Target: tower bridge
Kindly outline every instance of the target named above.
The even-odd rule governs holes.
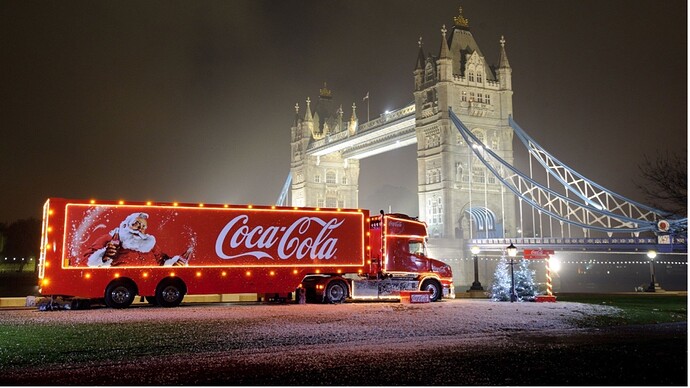
[[[477,246],[485,252],[503,253],[508,242],[528,247],[577,252],[587,251],[645,253],[650,249],[662,252],[687,254],[687,217],[671,215],[625,198],[588,179],[563,163],[537,144],[513,119],[512,71],[506,51],[506,41],[503,36],[497,41],[498,63],[489,65],[473,36],[461,9],[450,29],[442,26],[440,50],[435,54],[425,54],[421,37],[414,70],[414,102],[360,125],[355,103],[351,105],[350,116],[347,120],[341,104],[336,110],[331,91],[325,83],[316,102],[307,98],[303,111],[297,103],[291,132],[291,159],[290,172],[279,201],[286,205],[289,193],[292,206],[357,208],[358,204],[359,159],[417,143],[417,172],[419,217],[429,226],[431,252],[441,260],[452,258],[461,266],[460,257],[469,257],[470,247]],[[530,171],[527,175],[514,167],[513,136],[525,146],[530,159]],[[533,159],[547,182],[535,178],[531,168]],[[463,266],[457,273],[466,278],[471,270]],[[467,278],[459,281],[467,285]]]

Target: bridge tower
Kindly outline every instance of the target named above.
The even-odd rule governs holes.
[[[295,105],[295,120],[291,129],[291,202],[293,206],[306,207],[358,208],[358,194],[359,160],[355,159],[347,159],[342,156],[342,152],[334,152],[321,156],[307,155],[308,148],[318,142],[324,142],[327,137],[347,137],[357,132],[358,124],[355,105],[352,106],[352,114],[349,119],[344,119],[344,113],[342,107],[335,109],[332,99],[332,92],[324,82],[324,87],[320,91],[318,100],[312,108],[312,101],[307,97],[304,116],[300,116],[299,105]]]
[[[440,258],[457,258],[464,239],[514,236],[516,219],[515,212],[516,206],[514,196],[503,190],[502,186],[471,152],[449,118],[448,109],[452,109],[480,140],[507,161],[513,162],[512,132],[507,119],[513,112],[511,70],[505,50],[505,40],[501,36],[498,66],[490,66],[470,31],[468,19],[463,16],[461,7],[451,29],[442,28],[442,40],[438,56],[424,54],[421,37],[414,75],[418,172],[419,215],[429,226],[433,253]],[[463,267],[459,273],[468,273]]]

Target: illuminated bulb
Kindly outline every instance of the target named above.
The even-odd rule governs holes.
[[[293,272],[293,274],[298,274],[299,271],[296,269],[294,269]]]
[[[201,277],[202,274],[199,270],[197,273],[196,271],[196,276],[199,277]]]
[[[146,204],[147,206],[151,206],[152,204],[152,202],[151,201],[147,201]]]
[[[271,209],[274,209],[275,211],[276,207],[274,204],[272,207],[271,205]]]
[[[174,202],[173,205],[173,206],[177,207],[175,206],[178,206],[178,202]]]
[[[253,205],[249,204],[251,205],[248,205],[248,208],[251,209],[253,208]]]
[[[49,210],[49,215],[53,215],[54,214],[54,210],[52,209]]]
[[[87,279],[91,278],[91,274],[90,273],[86,273],[84,277]]]
[[[122,201],[121,199],[118,203],[119,205],[123,205],[124,203],[123,199]]]
[[[342,272],[342,270],[338,269],[337,272],[339,274],[343,273]]]
[[[115,273],[114,276],[115,278],[119,278],[120,276],[120,274],[119,273]]]
[[[317,274],[321,272],[320,269],[318,269],[314,272],[316,273],[317,273]]]
[[[146,278],[150,275],[146,272],[144,272],[142,275],[142,277]]]
[[[275,275],[275,271],[270,271],[270,276],[274,276]]]
[[[199,203],[198,206],[200,207],[204,207],[204,204],[203,203]]]
[[[90,202],[90,204],[95,204],[96,201],[93,199],[91,199]]]
[[[224,276],[228,275],[227,274],[227,272],[226,271],[222,271],[221,275]]]
[[[46,278],[45,277],[42,281],[42,285],[44,286],[49,284],[49,280]]]
[[[230,206],[228,204],[223,204],[225,205],[222,207],[227,208]]]
[[[319,209],[318,207],[314,210],[319,211],[320,211],[320,207]]]
[[[359,269],[358,272],[359,273],[361,274],[363,271],[362,269]]]
[[[51,244],[49,243],[47,244],[46,245],[46,249],[49,250],[51,248]]]
[[[53,228],[52,227],[48,227],[47,230],[48,232],[52,232],[53,230]]]
[[[369,236],[370,236],[370,232],[367,232],[366,235]]]
[[[171,277],[175,277],[175,273],[173,272],[172,272],[168,275]]]
[[[246,271],[246,276],[251,276],[251,272],[250,271]]]
[[[50,263],[47,261],[45,261],[44,266],[47,268],[48,267]]]
[[[296,210],[300,209],[297,207],[292,208],[295,210]]]

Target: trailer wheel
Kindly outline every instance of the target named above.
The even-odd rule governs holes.
[[[425,280],[422,284],[420,288],[421,291],[426,291],[430,292],[430,302],[436,302],[442,298],[442,287],[438,281],[433,279]]]
[[[120,309],[126,308],[130,306],[135,298],[136,288],[131,282],[121,281],[115,281],[110,283],[106,289],[104,297],[105,303],[108,307]]]
[[[180,281],[176,281],[164,281],[160,283],[156,289],[155,297],[157,304],[163,307],[174,307],[180,305],[185,295],[186,291],[184,284]]]
[[[348,288],[345,282],[340,280],[336,280],[329,283],[327,287],[324,294],[324,301],[328,303],[334,304],[338,304],[344,302],[348,295]]]

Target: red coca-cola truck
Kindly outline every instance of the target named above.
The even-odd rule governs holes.
[[[178,306],[186,294],[214,294],[255,293],[270,298],[289,298],[294,291],[312,301],[340,304],[347,299],[399,299],[402,292],[428,291],[432,301],[454,297],[450,266],[426,256],[427,229],[425,223],[401,214],[381,214],[371,217],[368,211],[359,209],[328,209],[241,205],[222,205],[80,200],[49,198],[44,206],[38,278],[41,295],[69,297],[79,300],[103,299],[106,305],[115,308],[127,308],[138,294],[150,303],[167,307]]]

